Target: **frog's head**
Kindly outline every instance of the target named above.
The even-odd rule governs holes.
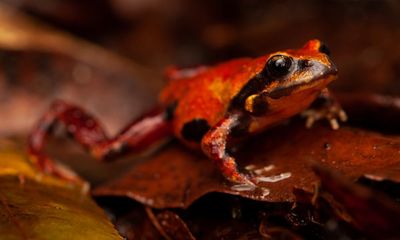
[[[319,92],[323,89],[333,80],[337,77],[337,69],[329,57],[329,50],[323,43],[318,40],[310,40],[302,48],[295,50],[280,51],[257,59],[258,62],[262,61],[263,67],[261,71],[254,77],[253,82],[258,84],[258,91],[249,91],[243,99],[243,106],[246,111],[256,115],[261,115],[267,112],[272,113],[285,111],[289,114],[294,114],[304,109],[315,99]]]

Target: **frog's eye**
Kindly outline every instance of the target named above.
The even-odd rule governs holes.
[[[277,78],[282,77],[288,74],[290,71],[292,64],[292,58],[284,55],[273,55],[268,61],[266,65],[266,69],[270,76]]]

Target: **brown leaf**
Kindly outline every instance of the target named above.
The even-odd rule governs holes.
[[[346,110],[350,114],[349,123],[353,126],[360,128],[364,128],[380,132],[391,135],[400,135],[400,126],[398,123],[400,119],[400,98],[376,94],[350,93],[352,94],[339,94],[340,102]]]
[[[123,177],[96,189],[93,193],[98,196],[103,195],[126,196],[130,197],[149,206],[157,208],[180,207],[184,208],[203,195],[210,192],[222,192],[264,201],[280,202],[285,201],[295,201],[292,191],[294,187],[312,192],[317,179],[309,166],[309,162],[318,162],[330,168],[335,169],[353,180],[363,176],[371,178],[382,178],[400,182],[399,168],[393,167],[399,164],[400,158],[400,139],[388,137],[377,133],[347,127],[343,127],[338,131],[334,131],[325,126],[318,125],[310,130],[304,128],[303,121],[276,128],[248,142],[244,147],[238,159],[242,166],[252,166],[261,171],[270,182],[260,183],[258,188],[254,191],[237,191],[234,186],[223,179],[212,164],[210,160],[200,154],[195,154],[178,144],[173,144],[133,169]]]
[[[313,191],[318,179],[312,171],[309,163],[316,162],[342,173],[353,181],[363,176],[372,179],[389,179],[396,182],[400,181],[400,169],[396,167],[400,162],[400,138],[396,136],[386,136],[379,133],[345,126],[337,131],[333,131],[325,124],[319,123],[311,129],[305,129],[303,121],[294,121],[286,126],[280,126],[250,140],[238,154],[238,162],[245,168],[261,175],[265,175],[266,182],[260,183],[258,189],[247,191],[229,183],[224,180],[210,161],[200,153],[195,153],[176,143],[172,144],[147,160],[139,164],[124,176],[94,190],[95,196],[126,196],[152,207],[159,208],[179,207],[186,208],[194,201],[205,194],[212,192],[220,192],[238,195],[256,200],[277,202],[286,201],[294,201],[293,188],[301,189],[309,192]],[[382,96],[357,95],[354,97],[348,96],[343,103],[352,111],[348,112],[351,120],[354,112],[354,119],[364,119],[368,126],[387,126],[391,124],[396,125],[395,118],[385,125],[384,120],[374,117],[372,122],[368,121],[370,115],[390,115],[400,117],[399,99]],[[371,107],[371,112],[365,107],[366,112],[360,113],[357,109],[360,104]],[[359,100],[363,98],[364,102]]]
[[[194,240],[194,237],[183,220],[175,213],[171,211],[167,210],[163,210],[155,214],[152,209],[146,207],[146,211],[153,224],[165,238],[169,240],[173,239],[178,240]]]
[[[155,213],[168,211],[170,218],[179,218],[179,221],[184,221],[188,228],[196,239],[284,239],[309,239],[319,235],[321,239],[331,239],[327,236],[338,236],[338,232],[342,230],[343,222],[339,223],[335,234],[329,233],[324,228],[323,223],[330,219],[325,217],[319,219],[318,215],[330,209],[318,209],[308,204],[301,204],[294,206],[290,203],[272,203],[256,201],[226,194],[214,193],[203,197],[190,206],[188,209],[183,210],[179,209],[169,210],[153,210]],[[182,223],[177,223],[173,225],[165,223],[169,230],[181,229]],[[346,232],[341,236],[348,236]]]
[[[150,240],[164,239],[160,232],[157,229],[149,218],[144,206],[127,198],[102,198],[104,199],[99,199],[98,204],[106,211],[108,216],[110,216],[115,227],[122,236],[128,240],[141,239],[152,239]]]
[[[370,189],[351,183],[344,178],[338,175],[333,173],[327,169],[317,165],[314,169],[320,178],[322,190],[332,194],[335,200],[339,202],[348,212],[353,218],[356,224],[369,238],[376,239],[397,239],[400,234],[400,223],[398,220],[400,213],[400,208],[398,204],[391,199],[381,193],[378,193]]]

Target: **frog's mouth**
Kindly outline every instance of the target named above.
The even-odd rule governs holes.
[[[305,80],[288,85],[279,87],[268,93],[268,97],[272,98],[273,99],[278,99],[285,96],[289,96],[295,93],[300,92],[307,90],[313,89],[317,90],[321,90],[324,88],[331,82],[337,78],[337,72],[336,68],[332,68],[332,70],[326,72],[318,77],[307,80]]]

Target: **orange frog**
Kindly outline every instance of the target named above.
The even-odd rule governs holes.
[[[324,118],[328,119],[333,129],[339,128],[338,120],[345,121],[346,115],[327,89],[327,85],[337,77],[337,69],[330,59],[327,47],[318,40],[310,40],[301,49],[280,51],[255,58],[242,58],[229,61],[213,66],[179,70],[171,69],[167,71],[168,84],[160,93],[160,106],[129,125],[113,138],[109,138],[96,120],[79,107],[60,101],[55,102],[40,121],[29,138],[29,152],[37,166],[45,172],[73,180],[74,176],[70,174],[44,154],[43,150],[46,137],[56,124],[63,124],[66,130],[96,158],[102,160],[111,160],[125,153],[143,151],[155,143],[172,135],[191,148],[201,149],[216,165],[227,180],[234,183],[253,185],[259,181],[257,177],[244,174],[239,171],[234,157],[230,154],[230,150],[237,141],[258,133],[278,124],[301,112],[307,118],[306,126],[311,127],[314,121]],[[316,108],[307,109],[310,105]]]

